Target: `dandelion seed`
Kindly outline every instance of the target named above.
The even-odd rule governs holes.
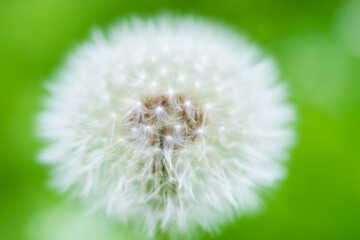
[[[53,183],[60,189],[68,189],[76,196],[86,201],[90,208],[101,210],[123,222],[131,222],[151,238],[158,230],[173,237],[193,234],[198,227],[208,231],[216,231],[235,215],[239,217],[259,206],[259,189],[274,187],[279,179],[283,178],[285,170],[282,164],[287,148],[291,145],[293,130],[287,126],[294,119],[292,107],[286,103],[286,88],[276,82],[278,76],[275,65],[269,59],[262,59],[255,46],[247,44],[242,37],[218,25],[189,17],[160,16],[149,20],[133,19],[113,27],[106,36],[100,37],[99,33],[72,53],[56,78],[49,83],[49,95],[46,108],[39,118],[39,134],[52,144],[41,154],[41,159],[54,167]]]

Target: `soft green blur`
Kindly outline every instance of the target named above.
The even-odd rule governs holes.
[[[48,169],[36,163],[36,154],[43,145],[36,138],[34,132],[36,114],[41,108],[41,99],[44,94],[43,83],[61,64],[66,53],[86,38],[90,28],[95,25],[107,26],[116,18],[130,14],[150,14],[165,10],[174,10],[178,12],[191,12],[223,21],[244,32],[278,61],[284,79],[288,82],[292,101],[296,104],[298,112],[298,144],[292,153],[289,163],[289,173],[279,189],[265,199],[266,205],[260,213],[245,217],[228,226],[218,235],[212,236],[204,235],[203,239],[354,239],[360,239],[360,29],[360,1],[318,0],[233,0],[167,0],[145,1],[125,0],[0,0],[0,224],[0,240],[98,240],[135,239],[133,232],[114,223],[108,224],[101,216],[87,215],[77,207],[77,202],[48,188]]]

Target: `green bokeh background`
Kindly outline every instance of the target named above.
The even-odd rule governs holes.
[[[178,12],[190,12],[224,21],[245,33],[278,61],[284,79],[288,82],[292,102],[296,104],[299,116],[298,125],[298,144],[292,153],[289,163],[289,174],[277,192],[266,198],[266,205],[261,214],[245,217],[229,225],[217,236],[202,235],[204,239],[360,239],[360,41],[360,1],[320,0],[257,0],[232,1],[228,0],[167,0],[145,1],[125,0],[0,0],[0,233],[0,240],[48,240],[135,239],[136,235],[127,228],[119,226],[115,223],[107,223],[101,216],[85,215],[76,202],[48,188],[48,169],[36,163],[36,155],[42,145],[34,135],[35,117],[41,106],[41,99],[44,94],[43,83],[62,62],[67,52],[87,38],[90,28],[95,25],[106,27],[115,19],[132,13],[149,15],[164,10],[174,10]]]

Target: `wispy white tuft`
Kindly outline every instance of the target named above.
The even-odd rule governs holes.
[[[73,52],[55,79],[49,83],[50,95],[46,102],[46,109],[40,116],[40,135],[51,143],[42,153],[41,160],[54,168],[53,181],[57,188],[70,191],[76,196],[87,201],[91,209],[102,209],[122,222],[129,222],[143,229],[150,238],[159,230],[174,236],[185,235],[197,228],[212,232],[234,217],[258,208],[259,204],[258,189],[272,187],[285,175],[282,161],[286,156],[286,148],[292,143],[292,130],[287,127],[293,118],[292,107],[285,102],[286,88],[277,82],[278,74],[272,61],[261,57],[256,47],[247,43],[242,37],[220,26],[189,17],[178,17],[160,16],[153,19],[142,20],[135,18],[115,26],[105,35],[99,30],[95,31],[90,40]]]

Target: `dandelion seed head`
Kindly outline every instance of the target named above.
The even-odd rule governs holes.
[[[286,149],[292,144],[293,132],[289,125],[294,117],[292,106],[286,103],[286,87],[278,82],[278,75],[275,65],[271,60],[263,58],[256,47],[247,43],[242,37],[219,25],[191,17],[163,16],[142,20],[135,18],[116,25],[105,35],[100,31],[94,32],[91,40],[81,45],[70,56],[56,78],[49,82],[49,96],[46,101],[46,108],[41,114],[39,120],[39,134],[51,143],[41,154],[41,160],[54,168],[53,183],[58,189],[70,191],[88,204],[91,209],[100,210],[124,223],[131,222],[151,238],[158,230],[168,233],[174,238],[192,233],[199,228],[213,233],[235,216],[239,217],[258,208],[260,202],[259,189],[275,187],[278,180],[283,178],[285,172],[282,162],[286,157]]]

